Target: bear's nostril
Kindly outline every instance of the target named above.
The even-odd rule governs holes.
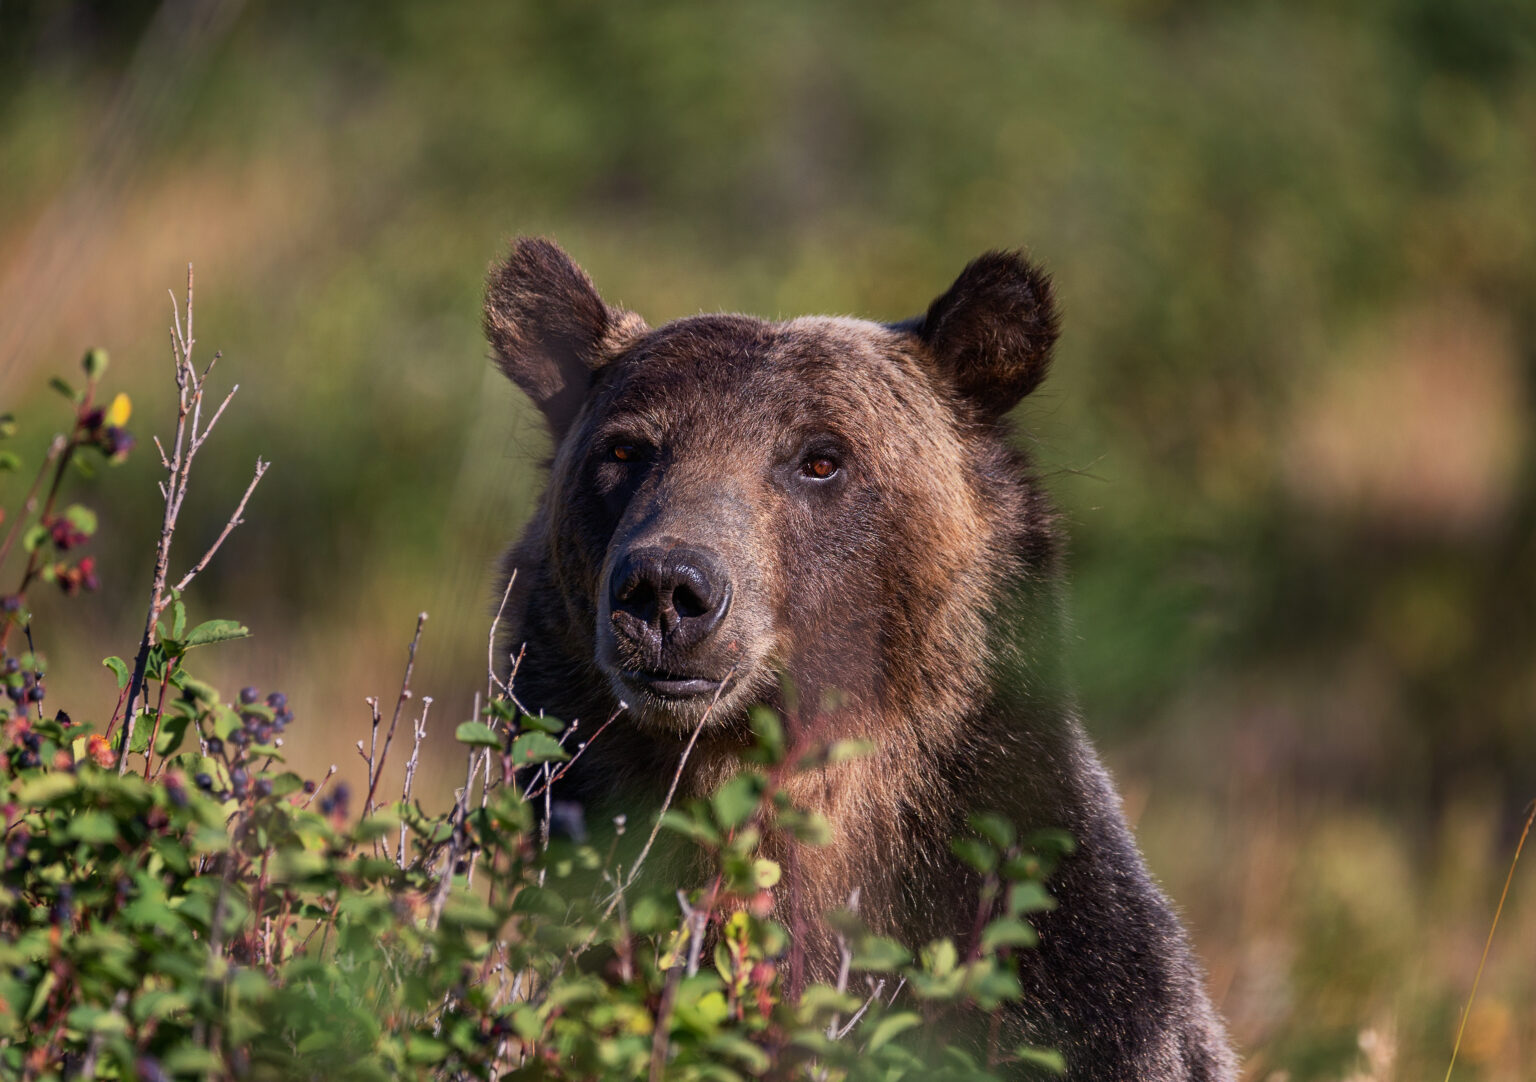
[[[731,591],[728,577],[713,556],[700,550],[643,548],[630,551],[614,569],[611,593],[612,609],[615,615],[622,613],[678,645],[690,646],[708,636],[724,617]]]
[[[712,607],[687,584],[683,583],[677,586],[672,593],[671,600],[672,608],[680,618],[687,619],[706,615]]]

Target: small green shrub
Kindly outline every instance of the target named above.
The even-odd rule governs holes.
[[[580,819],[556,804],[542,826],[533,809],[580,746],[558,721],[525,715],[503,690],[456,730],[466,749],[466,783],[451,808],[425,812],[409,794],[427,718],[415,719],[404,792],[388,801],[376,789],[410,694],[410,670],[390,719],[374,714],[366,793],[302,776],[283,761],[283,732],[300,721],[282,694],[245,689],[229,699],[188,671],[196,651],[248,633],[234,620],[191,621],[180,592],[211,555],[170,585],[169,544],[192,460],[223,407],[201,428],[204,371],[191,366],[190,290],[187,323],[175,326],[179,422],[165,456],[167,513],[145,633],[134,660],[105,659],[121,694],[105,726],[54,710],[25,598],[42,583],[73,593],[95,587],[95,563],[76,554],[96,528],[86,506],[59,504],[71,471],[121,459],[131,448],[126,397],[98,407],[105,355],[87,355],[85,390],[57,384],[75,410],[71,430],[54,441],[29,493],[10,518],[0,564],[19,537],[26,557],[19,588],[5,598],[0,643],[4,850],[0,889],[0,1076],[26,1078],[386,1079],[400,1077],[558,1079],[984,1079],[1023,1065],[1059,1071],[1055,1053],[988,1042],[985,1016],[1019,994],[1013,955],[1034,945],[1029,915],[1052,904],[1042,884],[1068,840],[1049,836],[1020,840],[1009,822],[981,816],[955,849],[986,881],[971,943],[931,943],[914,958],[899,944],[868,933],[852,910],[831,916],[843,944],[843,978],[790,993],[787,932],[766,916],[780,869],[756,853],[765,818],[812,844],[826,824],[792,807],[775,780],[807,763],[784,763],[778,718],[760,710],[754,766],[713,795],[632,826],[650,838],[632,868],[615,865],[616,846],[586,840]],[[636,872],[660,834],[698,851],[707,874],[684,890]],[[978,1020],[976,1048],[944,1045],[961,1021]],[[834,746],[821,755],[859,754],[858,747]]]

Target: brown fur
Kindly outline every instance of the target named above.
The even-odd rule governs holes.
[[[748,706],[763,702],[783,710],[801,747],[856,736],[876,742],[875,754],[788,778],[792,797],[830,820],[832,843],[798,851],[770,833],[764,844],[788,869],[778,902],[814,977],[829,978],[837,956],[819,918],[860,890],[865,921],[913,946],[969,932],[977,885],[947,848],[973,810],[1000,810],[1027,828],[1066,827],[1081,844],[1052,883],[1061,907],[1038,920],[1042,945],[1021,962],[1026,1001],[1010,1014],[1010,1037],[1063,1047],[1073,1079],[1227,1079],[1235,1070],[1181,930],[1141,863],[1110,782],[1077,722],[1059,671],[1058,541],[1055,519],[1024,458],[1010,446],[1001,417],[1044,378],[1057,325],[1048,279],[1018,256],[995,252],[972,263],[924,316],[895,326],[817,316],[774,324],[739,316],[697,316],[650,331],[635,315],[607,308],[582,272],[550,242],[522,240],[490,279],[485,322],[501,368],[541,406],[557,441],[546,497],[505,567],[517,570],[508,644],[527,647],[515,688],[526,705],[595,725],[627,701],[629,707],[565,779],[564,796],[631,814],[658,801],[711,697],[653,694],[651,678],[726,680],[681,781],[681,796],[705,796],[739,768]],[[620,583],[635,552],[700,553],[679,596],[720,621],[707,635],[668,633],[661,617],[630,618]],[[806,472],[817,456],[837,461],[830,481]]]

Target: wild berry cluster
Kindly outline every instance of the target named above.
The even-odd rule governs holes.
[[[268,763],[273,761],[272,751],[282,746],[281,736],[294,718],[284,693],[275,690],[262,701],[259,689],[247,686],[239,692],[237,704],[234,708],[237,724],[229,728],[225,736],[208,735],[201,741],[204,754],[223,766],[219,780],[209,771],[200,771],[192,778],[196,788],[223,801],[231,800],[242,801],[253,796],[258,800],[270,797],[275,789],[269,776],[252,776],[252,759],[265,755]],[[305,789],[313,794],[314,782],[306,782]]]

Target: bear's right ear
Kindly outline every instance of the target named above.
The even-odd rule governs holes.
[[[526,393],[542,411],[557,441],[562,437],[579,410],[589,388],[591,374],[647,329],[643,321],[631,312],[607,307],[584,271],[555,243],[541,238],[519,238],[505,263],[494,266],[488,280],[484,314],[485,331],[501,371]]]
[[[998,419],[1035,388],[1045,376],[1058,332],[1058,319],[1048,275],[1015,252],[989,252],[969,264],[945,293],[934,300],[925,315],[894,325],[894,329],[912,333],[925,342],[961,397],[987,422]]]

